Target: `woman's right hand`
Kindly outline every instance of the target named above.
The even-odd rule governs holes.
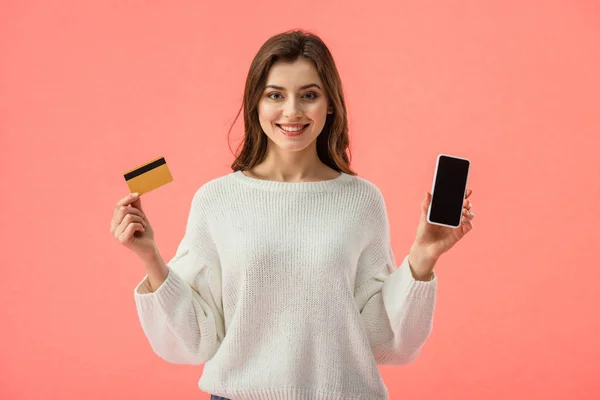
[[[123,245],[134,252],[144,261],[150,261],[158,255],[158,250],[155,244],[154,237],[154,232],[143,211],[140,196],[136,196],[129,194],[118,202],[115,207],[111,224],[110,232]]]

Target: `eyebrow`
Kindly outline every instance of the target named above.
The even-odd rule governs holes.
[[[312,84],[308,84],[301,87],[298,89],[303,90],[312,87],[316,87],[321,90],[323,89],[316,83],[310,83]],[[273,88],[273,89],[285,91],[286,89],[280,86],[272,85],[267,85],[265,88],[265,89],[269,88]]]

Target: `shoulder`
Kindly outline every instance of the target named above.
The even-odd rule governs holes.
[[[377,208],[385,207],[385,203],[383,193],[377,185],[371,181],[365,178],[357,176],[353,176],[354,183],[353,187],[357,194],[358,194],[365,200],[368,205],[372,207]]]
[[[381,191],[377,185],[371,181],[363,177],[357,175],[353,176],[353,177],[357,186],[368,193],[375,195],[381,195]]]
[[[223,196],[228,192],[227,187],[231,184],[227,174],[210,179],[198,187],[193,194],[192,206],[199,207],[203,209],[206,209],[214,205],[217,205],[222,203]]]
[[[355,196],[362,199],[362,207],[358,208],[364,216],[363,220],[364,224],[363,228],[366,232],[370,232],[371,237],[379,237],[383,234],[387,234],[389,225],[388,215],[386,203],[381,189],[376,184],[369,180],[358,176],[354,176],[355,180],[355,185],[358,192]]]
[[[227,174],[210,179],[198,187],[195,193],[195,197],[198,196],[202,197],[203,196],[209,196],[214,193],[217,192],[225,186],[228,185],[228,180],[229,174]]]

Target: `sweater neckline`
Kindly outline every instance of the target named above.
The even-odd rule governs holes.
[[[327,192],[339,190],[344,187],[347,183],[351,181],[353,176],[342,172],[338,177],[328,180],[312,182],[286,182],[260,179],[251,177],[244,174],[241,169],[231,173],[232,177],[238,181],[254,188],[270,191],[287,192]]]

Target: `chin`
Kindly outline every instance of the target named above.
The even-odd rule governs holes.
[[[290,140],[284,137],[282,138],[278,137],[275,141],[271,136],[270,141],[274,143],[270,143],[276,146],[280,149],[287,151],[300,151],[305,149],[309,147],[314,144],[315,144],[316,138],[303,138],[299,140]]]
[[[311,143],[298,143],[294,144],[286,143],[276,143],[277,147],[285,151],[296,152],[304,150],[309,147],[310,147]]]

